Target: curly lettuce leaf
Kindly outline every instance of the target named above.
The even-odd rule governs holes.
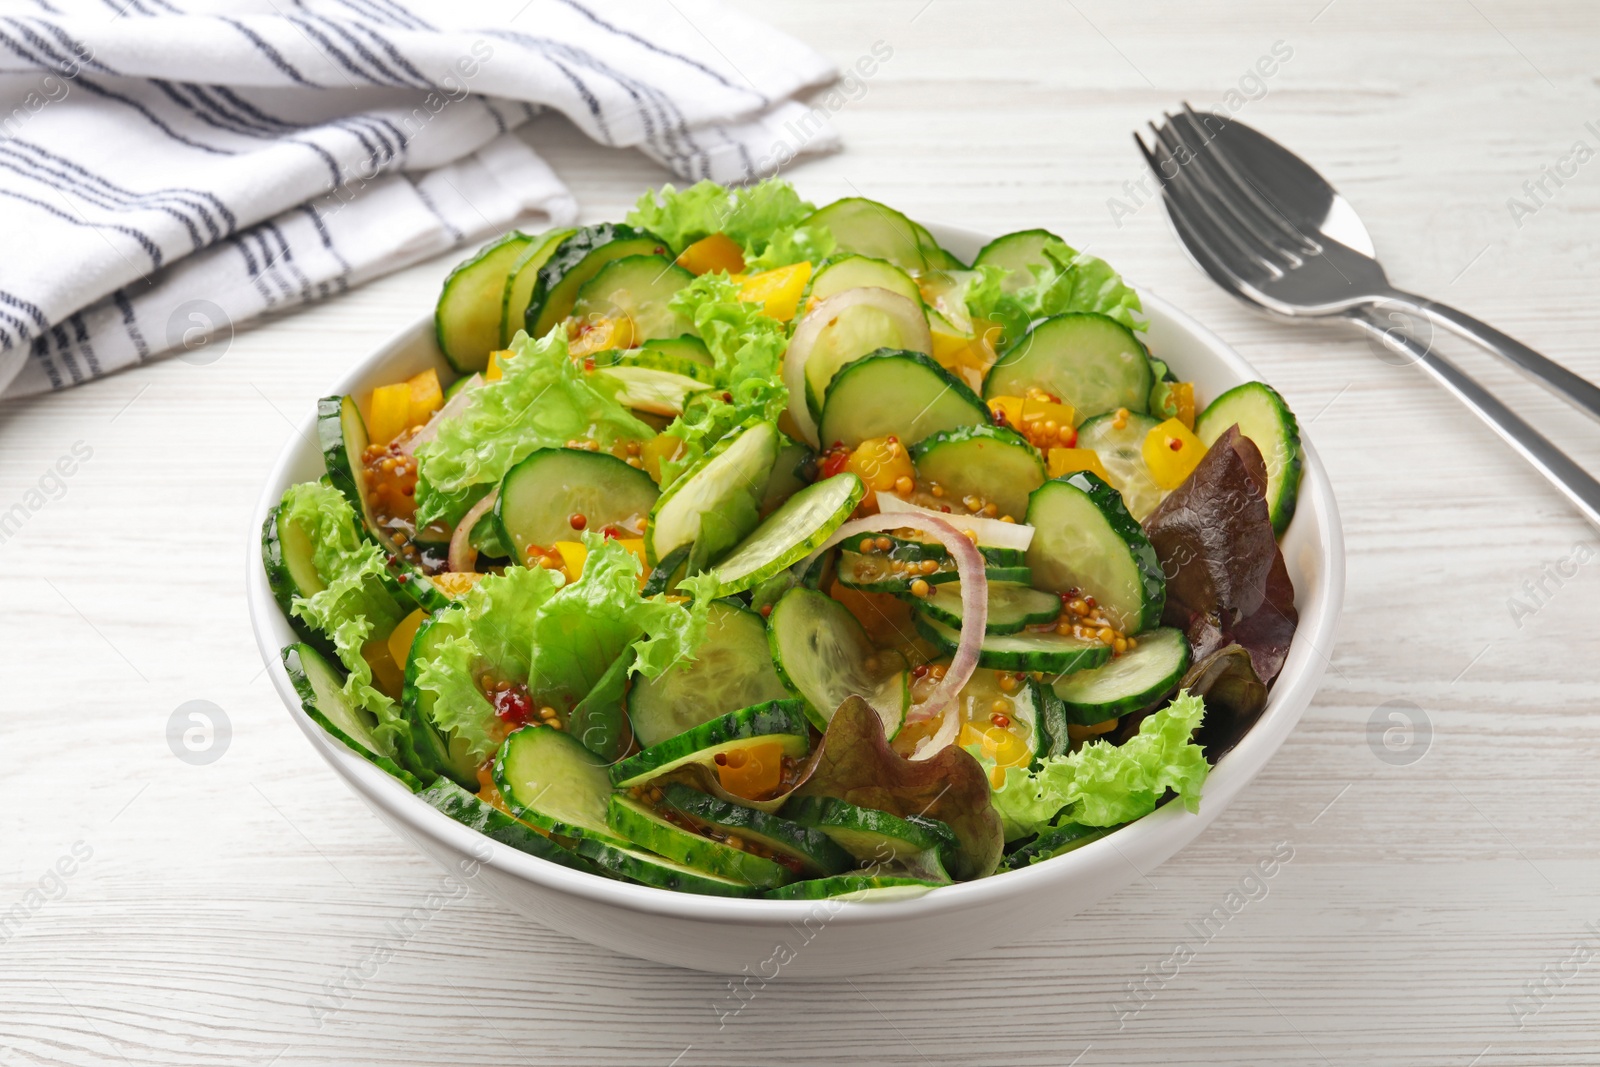
[[[967,292],[968,311],[975,317],[987,319],[1001,325],[1005,344],[1022,336],[1032,322],[1044,317],[1070,312],[1099,312],[1134,330],[1146,329],[1139,297],[1104,260],[1076,251],[1060,240],[1047,242],[1041,249],[1043,263],[1030,266],[1033,281],[1007,293],[1004,281],[1011,272],[992,266],[977,267],[982,276],[973,282]]]
[[[1007,768],[1002,785],[993,790],[992,801],[1002,820],[1006,839],[1013,841],[1066,822],[1098,827],[1117,826],[1151,813],[1170,788],[1190,812],[1198,811],[1202,787],[1209,769],[1201,747],[1191,739],[1206,711],[1202,699],[1183,691],[1166,707],[1142,721],[1138,734],[1119,746],[1103,741],[1090,742],[1074,753],[1045,758],[1036,769]],[[992,772],[994,761],[984,760],[975,745],[973,754]]]
[[[313,543],[312,563],[326,587],[309,597],[296,597],[291,604],[291,613],[328,637],[348,673],[343,689],[352,702],[371,713],[377,722],[372,732],[390,757],[409,745],[409,734],[394,701],[374,686],[371,668],[361,651],[369,640],[388,634],[410,609],[396,601],[385,581],[385,555],[379,547],[361,535],[358,516],[344,494],[322,481],[293,484],[284,494],[278,519],[280,526],[296,525]]]
[[[645,441],[655,433],[616,399],[617,383],[603,375],[587,375],[569,355],[566,333],[558,328],[537,341],[520,333],[512,346],[513,355],[500,360],[503,377],[476,388],[459,412],[443,421],[435,438],[418,447],[417,526],[440,521],[451,526],[517,463],[538,448],[564,446],[569,440],[592,437],[605,449],[620,440]]]
[[[696,241],[715,233],[723,233],[742,247],[749,271],[759,271],[806,260],[816,263],[836,248],[834,239],[825,227],[800,225],[815,211],[814,205],[802,199],[788,182],[772,177],[757,184],[731,190],[706,180],[679,191],[671,185],[644,194],[626,218],[630,225],[647,230],[664,240],[676,254]]]
[[[781,380],[781,363],[789,339],[783,325],[762,313],[759,305],[740,300],[738,286],[724,273],[701,276],[672,297],[671,309],[691,319],[714,359],[716,373],[725,387],[726,398],[713,392],[699,393],[664,432],[679,439],[683,445],[673,457],[661,461],[661,488],[666,488],[701,459],[720,438],[751,420],[776,421],[787,407],[788,393]]]

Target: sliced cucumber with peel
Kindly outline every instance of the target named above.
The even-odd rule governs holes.
[[[758,809],[720,799],[678,783],[670,783],[664,789],[663,804],[691,821],[733,837],[753,842],[766,851],[785,859],[788,865],[805,877],[818,877],[840,873],[854,866],[854,859],[824,833]]]
[[[1280,394],[1263,382],[1251,382],[1234,387],[1216,398],[1196,417],[1194,430],[1201,441],[1209,447],[1231,426],[1238,425],[1242,434],[1256,444],[1266,463],[1268,480],[1265,494],[1275,532],[1281,535],[1286,529],[1295,511],[1302,466],[1302,452],[1297,421]]]
[[[335,648],[330,640],[292,612],[296,598],[309,598],[326,587],[315,566],[314,557],[315,548],[310,537],[299,524],[285,519],[282,502],[270,510],[262,528],[262,554],[269,587],[285,618],[299,635],[320,651],[333,656]]]
[[[535,338],[541,338],[571,313],[582,287],[593,278],[610,262],[630,256],[666,254],[668,250],[665,244],[652,235],[625,225],[602,223],[580,228],[561,241],[538,271],[524,316],[527,332]]]
[[[920,303],[922,298],[917,284],[905,270],[886,261],[857,254],[849,254],[830,259],[810,279],[803,300],[807,305],[812,301],[820,301],[839,292],[859,287],[873,287],[885,289]]]
[[[881,718],[886,739],[893,739],[903,723],[910,702],[909,677],[904,660],[895,651],[875,649],[858,619],[842,604],[819,591],[799,586],[788,590],[775,604],[768,619],[767,629],[771,658],[784,682],[804,699],[807,717],[823,732],[840,704],[853,694],[865,698]]]
[[[613,830],[625,840],[699,872],[764,888],[778,886],[793,880],[793,872],[779,863],[674,824],[633,797],[613,793],[608,802],[608,820]]]
[[[1070,823],[1042,831],[1035,839],[1008,855],[1003,863],[1004,868],[1015,870],[1077,849],[1105,836],[1118,827],[1093,827]]]
[[[530,566],[531,548],[550,550],[558,541],[580,541],[582,529],[601,534],[608,526],[624,531],[623,536],[638,536],[659,495],[655,483],[648,474],[607,453],[565,448],[544,448],[532,452],[506,474],[492,512],[503,540],[518,564]],[[582,524],[574,526],[575,516],[583,516]]]
[[[798,491],[765,519],[730,553],[710,569],[718,581],[717,596],[727,596],[753,587],[800,561],[822,546],[833,532],[848,519],[860,501],[865,489],[859,478],[851,472],[843,472]]]
[[[826,323],[818,329],[804,353],[805,398],[812,416],[819,417],[832,384],[843,370],[856,361],[883,350],[931,353],[932,342],[919,299],[875,287],[859,290],[864,298],[837,309],[818,307],[807,315],[829,314]],[[827,445],[832,443],[825,437],[821,443]]]
[[[626,846],[617,842],[588,837],[578,840],[575,847],[578,853],[605,873],[629,881],[666,890],[716,896],[741,897],[756,895],[760,890],[745,881],[727,878],[678,863],[665,857]]]
[[[648,561],[653,564],[684,544],[692,544],[690,571],[699,571],[734,547],[759,524],[759,504],[779,449],[780,435],[774,422],[753,421],[719,441],[692,469],[678,478],[658,500],[652,512],[645,541]]]
[[[1121,494],[1131,516],[1141,523],[1158,505],[1166,494],[1155,482],[1143,457],[1143,443],[1149,432],[1160,424],[1154,417],[1130,412],[1124,416],[1121,412],[1098,415],[1085,421],[1079,428],[1077,446],[1094,451]]]
[[[607,842],[620,842],[607,820],[607,802],[613,791],[604,763],[568,733],[549,726],[529,725],[514,732],[505,740],[493,764],[493,778],[511,812],[518,818],[556,835],[573,838],[592,838]]]
[[[1153,548],[1138,523],[1129,515],[1120,493],[1095,474],[1081,471],[1045,482],[1031,497],[1026,521],[1037,530],[1027,553],[1034,586],[1061,594],[1073,591],[1094,597],[1101,611],[1119,632],[1134,635],[1159,623],[1165,599],[1165,580]]]
[[[695,276],[666,256],[651,254],[625,256],[610,260],[578,290],[570,315],[579,321],[614,320],[625,315],[632,322],[632,339],[635,344],[659,338],[676,338],[693,330],[693,322],[670,307],[671,298],[694,281]]]
[[[481,799],[458,784],[441,777],[419,794],[419,798],[454,820],[502,844],[567,867],[593,873],[599,873],[594,867],[575,853]]]
[[[445,280],[435,311],[435,335],[440,351],[457,372],[467,374],[484,370],[490,353],[502,345],[501,301],[507,281],[516,263],[534,241],[529,235],[513,230],[485,246],[472,258],[456,267]]]
[[[991,635],[1014,634],[1034,625],[1050,622],[1060,616],[1062,605],[1060,595],[1034,589],[1027,585],[996,582],[988,584],[988,610],[984,632]],[[936,584],[928,597],[921,598],[905,594],[904,598],[926,617],[958,630],[963,624],[962,592],[959,582]]]
[[[838,200],[820,209],[807,218],[801,225],[826,227],[833,235],[840,250],[885,261],[905,270],[923,270],[931,266],[920,235],[925,232],[903,214],[878,202],[855,196]]]
[[[714,388],[714,374],[710,368],[693,360],[667,355],[647,348],[628,352],[608,365],[595,368],[594,375],[614,382],[618,387],[615,395],[618,402],[631,409],[665,417],[683,414],[691,396]]]
[[[1000,670],[1037,671],[1050,676],[1059,676],[1100,666],[1111,657],[1111,649],[1102,642],[1062,635],[1053,630],[984,636],[977,659],[980,666]],[[915,622],[920,633],[948,652],[954,652],[960,636],[958,630],[919,615]]]
[[[941,542],[910,535],[923,533],[908,526],[905,534],[865,533],[844,539],[839,544],[842,549],[863,554],[875,554],[889,559],[909,562],[931,560],[941,563],[949,559],[949,552]],[[982,545],[975,546],[986,565],[994,567],[1026,567],[1026,555],[1025,550]],[[887,538],[891,544],[887,550],[880,551],[876,546],[880,538]],[[952,515],[951,520],[959,527],[959,517]]]
[[[499,349],[509,348],[516,334],[526,328],[525,313],[540,270],[564,240],[577,232],[569,228],[549,232],[525,247],[511,268],[505,280],[501,298],[501,317]]]
[[[1094,670],[1083,671],[1055,682],[1052,689],[1062,702],[1069,722],[1082,725],[1092,725],[1149,708],[1172,692],[1188,669],[1191,659],[1190,647],[1184,633],[1174,628],[1157,628],[1138,635],[1135,646]]]
[[[371,732],[376,723],[370,712],[355,705],[343,691],[343,677],[317,650],[305,643],[287,645],[282,654],[285,669],[301,701],[302,710],[328,733],[354,752],[393,776],[415,792],[422,788],[422,782],[388,755],[386,749]]]
[[[836,576],[842,585],[865,592],[909,594],[918,579],[935,586],[959,581],[959,572],[953,562],[944,560],[939,568],[931,572],[893,571],[882,553],[865,554],[847,551],[840,551]],[[985,574],[990,582],[1027,585],[1031,583],[1032,573],[1027,566],[986,565]]]
[[[675,337],[656,338],[646,341],[642,348],[643,352],[655,352],[662,355],[701,364],[707,367],[715,367],[715,360],[706,347],[704,341],[692,334],[685,334]]]
[[[843,366],[828,388],[819,423],[819,438],[825,447],[840,444],[853,448],[867,439],[894,436],[909,447],[936,433],[961,427],[993,425],[989,409],[970,389],[928,356],[904,350],[881,349]]]
[[[838,798],[817,796],[804,796],[791,799],[782,810],[783,817],[824,833],[860,863],[885,864],[914,859],[931,850],[953,852],[958,846],[956,836],[949,826],[935,819],[920,816],[900,817],[884,811],[858,806]]]
[[[1042,455],[1020,434],[1007,428],[978,424],[941,431],[918,441],[910,450],[919,481],[939,485],[953,501],[973,496],[995,504],[1001,514],[1017,519],[1025,515],[1029,495],[1047,479],[1046,468]]]
[[[675,664],[656,677],[635,676],[627,698],[628,711],[638,743],[647,747],[667,740],[706,722],[739,709],[790,696],[773,665],[768,650],[766,621],[759,615],[727,601],[715,601],[709,604],[706,637],[691,660]]]
[[[1031,267],[1047,265],[1042,250],[1046,245],[1062,241],[1055,234],[1043,229],[1032,229],[1007,234],[993,240],[981,249],[972,266],[995,266],[1010,272],[1001,281],[1003,292],[1013,293],[1036,282]]]
[[[765,702],[719,717],[645,749],[611,766],[609,771],[611,783],[620,788],[630,788],[691,763],[713,764],[717,755],[764,746],[775,746],[781,756],[797,759],[805,755],[809,747],[809,731],[801,700],[786,699]]]
[[[1025,396],[1028,387],[1037,387],[1073,406],[1080,420],[1122,408],[1141,413],[1146,411],[1154,376],[1145,349],[1131,331],[1107,316],[1096,313],[1076,312],[1048,317],[1031,328],[999,357],[984,382],[984,397]]]
[[[840,898],[853,902],[868,903],[872,902],[885,903],[916,898],[947,883],[896,875],[843,874],[834,876],[797,882],[765,892],[764,898],[776,900],[813,900]]]

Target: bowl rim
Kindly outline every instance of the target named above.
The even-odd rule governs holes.
[[[249,533],[247,591],[252,628],[269,676],[291,717],[321,755],[359,797],[413,832],[460,856],[547,891],[648,916],[751,927],[783,927],[827,910],[830,921],[844,924],[905,922],[1005,901],[1052,883],[1070,884],[1079,872],[1116,861],[1144,874],[1128,855],[1159,856],[1160,863],[1198,836],[1266,764],[1292,730],[1317,689],[1327,665],[1343,597],[1345,562],[1340,516],[1326,471],[1302,426],[1303,467],[1297,517],[1316,517],[1314,570],[1321,580],[1310,602],[1303,605],[1285,669],[1274,684],[1266,710],[1240,743],[1218,760],[1208,776],[1198,815],[1172,803],[1075,851],[998,876],[954,884],[911,898],[865,902],[832,898],[796,901],[705,896],[627,883],[571,869],[495,842],[438,811],[394,778],[330,737],[305,713],[282,661],[282,648],[297,640],[267,586],[260,534],[266,516],[290,483],[289,472],[316,439],[314,407],[285,442],[257,501]],[[1160,319],[1208,350],[1240,381],[1264,380],[1254,368],[1219,337],[1148,288],[1137,289],[1152,322]],[[434,333],[432,311],[419,317],[341,375],[328,394],[349,392],[376,367]],[[977,247],[991,239],[969,228],[927,223],[939,242]],[[1303,668],[1291,674],[1288,667],[1299,657]]]

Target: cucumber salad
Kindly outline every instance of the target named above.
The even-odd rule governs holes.
[[[1038,863],[1093,841],[1173,800],[1197,811],[1207,771],[1260,717],[1297,625],[1293,589],[1277,539],[1293,519],[1300,469],[1298,425],[1279,394],[1258,382],[1205,398],[1148,346],[1139,297],[1110,267],[1039,228],[998,237],[966,264],[901,212],[859,197],[816,208],[779,180],[731,190],[710,183],[646,193],[624,222],[502,237],[451,273],[436,307],[437,365],[360,394],[320,400],[317,428],[327,476],[288,488],[261,531],[268,582],[298,637],[282,658],[310,718],[446,814],[517,850],[595,875],[681,892],[781,899],[901,897]]]

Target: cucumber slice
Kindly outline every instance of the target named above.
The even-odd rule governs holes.
[[[752,588],[803,559],[821,546],[827,539],[854,511],[865,491],[863,484],[853,473],[843,472],[797,492],[767,518],[740,544],[711,570],[718,580],[717,596],[725,596]]]
[[[974,261],[974,267],[988,265],[998,267],[1010,272],[1001,281],[1002,291],[1012,293],[1033,284],[1036,279],[1030,268],[1045,265],[1042,249],[1048,244],[1062,240],[1054,234],[1044,229],[1031,229],[1004,235],[990,242],[981,249]]]
[[[971,286],[981,275],[969,270],[932,270],[920,274],[917,279],[919,290],[928,308],[931,329],[935,332],[972,338],[975,333],[967,300]]]
[[[826,445],[842,444],[852,449],[866,439],[895,435],[908,447],[937,432],[965,426],[992,425],[989,410],[971,390],[927,356],[915,352],[880,349],[843,367],[829,385],[819,424],[819,438]]]
[[[534,241],[529,235],[514,230],[480,249],[477,254],[454,269],[446,278],[435,310],[435,334],[439,349],[453,368],[463,374],[481,371],[487,366],[489,353],[500,346],[503,297],[508,278],[515,264]]]
[[[814,900],[832,898],[842,898],[855,902],[887,902],[895,900],[913,899],[947,883],[901,876],[853,874],[844,874],[835,876],[798,882],[768,891],[764,895],[766,899],[785,900]]]
[[[794,874],[781,864],[676,825],[632,797],[613,794],[609,800],[608,819],[613,829],[628,841],[703,873],[764,888],[778,886],[793,880]]]
[[[269,587],[284,616],[296,633],[318,650],[329,655],[334,655],[333,644],[324,636],[291,612],[295,598],[309,598],[326,587],[315,566],[313,556],[315,547],[309,537],[298,523],[283,521],[281,503],[272,508],[263,524],[262,533],[262,554]]]
[[[949,851],[958,848],[957,837],[949,826],[937,820],[922,816],[900,817],[877,809],[861,807],[833,797],[804,796],[792,798],[783,809],[783,816],[799,824],[822,832],[858,861],[868,863],[886,863],[916,860],[929,851]]]
[[[526,323],[525,313],[540,270],[563,241],[574,234],[576,230],[568,228],[549,232],[527,246],[513,265],[505,281],[502,297],[499,348],[508,348],[517,333],[525,329]]]
[[[694,322],[670,308],[671,297],[694,281],[695,275],[663,255],[626,255],[607,262],[578,291],[570,316],[581,321],[590,321],[594,318],[615,319],[625,314],[632,322],[634,343],[661,338],[675,338],[694,330]]]
[[[604,763],[568,733],[548,726],[530,725],[517,730],[506,739],[494,761],[493,778],[509,809],[517,818],[559,836],[619,843],[607,820],[607,802],[612,790]]]
[[[1046,480],[1046,466],[1038,451],[1024,437],[1013,430],[987,425],[971,425],[934,433],[911,447],[911,456],[920,480],[943,487],[955,499],[976,496],[997,506],[1001,514],[1016,518],[1025,515],[1029,495]]]
[[[785,437],[781,441],[777,458],[763,488],[760,511],[763,516],[768,515],[784,502],[811,482],[815,474],[815,454],[804,444]]]
[[[806,401],[812,418],[819,417],[830,387],[844,367],[883,349],[932,353],[932,339],[920,301],[874,286],[849,291],[860,296],[843,299],[847,306],[830,308],[822,305],[807,314],[797,330],[795,359],[803,355]],[[827,315],[826,321],[813,329],[807,322],[821,322],[810,317]]]
[[[599,874],[597,869],[577,855],[525,824],[511,817],[449,779],[440,778],[419,794],[420,798],[454,820],[500,843],[537,857],[571,868]]]
[[[1159,628],[1139,635],[1136,646],[1098,668],[1082,672],[1055,682],[1052,689],[1062,702],[1069,722],[1077,724],[1091,725],[1146,709],[1165,697],[1177,687],[1191,661],[1190,645],[1182,632],[1171,628]]]
[[[603,223],[582,227],[561,241],[538,272],[524,315],[526,329],[534,338],[541,338],[571,313],[582,286],[596,276],[604,266],[612,261],[633,255],[665,255],[668,251],[666,244],[652,235],[625,225]]]
[[[713,763],[717,754],[777,743],[786,757],[797,759],[805,755],[809,747],[809,733],[801,700],[774,700],[751,706],[712,720],[643,750],[611,766],[609,774],[612,784],[627,789],[691,763]]]
[[[1268,478],[1266,497],[1274,529],[1280,535],[1286,530],[1296,507],[1302,465],[1300,440],[1297,421],[1279,393],[1265,383],[1251,382],[1232,388],[1218,397],[1195,419],[1195,434],[1209,447],[1232,425],[1238,425],[1241,433],[1256,444],[1266,463]]]
[[[985,633],[992,635],[1015,634],[1030,626],[1050,622],[1060,614],[1062,605],[1059,595],[1034,589],[1026,585],[996,582],[988,585],[988,611]],[[936,584],[930,596],[922,598],[907,595],[906,599],[928,618],[956,629],[961,627],[963,618],[960,582]]]
[[[718,442],[696,466],[673,482],[651,510],[645,541],[648,561],[653,564],[682,545],[694,544],[689,567],[697,572],[738,544],[759,525],[759,502],[778,453],[780,435],[774,422],[751,421]]]
[[[1050,685],[1028,678],[1025,683],[1027,688],[1029,709],[1024,715],[1030,715],[1034,730],[1034,750],[1036,758],[1063,755],[1071,749],[1072,740],[1068,732],[1068,721],[1063,703],[1055,694]],[[1024,702],[1019,700],[1015,703],[1020,707]]]
[[[739,709],[790,696],[773,666],[768,649],[766,621],[759,615],[727,601],[714,601],[708,606],[707,633],[693,660],[673,665],[655,678],[636,676],[626,702],[636,738],[642,746],[651,746],[675,737],[706,722]]]
[[[417,677],[423,665],[434,659],[440,644],[460,631],[450,624],[457,616],[441,613],[425,618],[413,637],[410,654],[404,667],[404,681],[401,697],[402,712],[410,727],[416,756],[434,773],[445,776],[469,788],[477,786],[480,761],[472,756],[468,745],[443,733],[434,721],[433,712],[436,694],[417,685]]]
[[[663,803],[692,822],[734,837],[751,841],[780,858],[789,867],[803,876],[812,878],[839,873],[855,866],[853,858],[823,833],[758,809],[719,799],[678,783],[670,783],[664,789]]]
[[[839,292],[854,288],[873,287],[886,289],[920,304],[922,298],[917,283],[901,268],[883,260],[860,255],[851,254],[830,259],[811,279],[801,305],[808,306],[811,301],[820,301]]]
[[[978,661],[980,666],[1000,670],[1038,671],[1055,677],[1100,666],[1111,658],[1111,649],[1103,643],[1059,634],[1054,629],[1040,632],[1028,631],[1013,634],[987,635],[980,646]],[[959,640],[959,632],[941,623],[919,615],[915,620],[919,632],[948,652],[954,652]]]
[[[557,541],[578,541],[582,535],[573,525],[574,515],[585,517],[581,529],[599,533],[612,526],[628,537],[639,536],[659,494],[655,483],[646,473],[609,454],[564,448],[544,448],[532,452],[506,474],[492,512],[503,539],[518,564],[528,566],[531,548],[551,549]]]
[[[909,678],[904,659],[895,651],[875,649],[857,618],[842,604],[821,592],[800,586],[790,589],[776,602],[766,624],[771,658],[782,681],[803,698],[808,719],[823,732],[839,705],[851,695],[862,695],[882,718],[885,737],[891,740],[899,731],[910,703]]]
[[[1147,410],[1153,376],[1147,353],[1132,332],[1109,317],[1095,313],[1070,313],[1044,318],[999,357],[984,382],[984,397],[1025,396],[1027,387],[1036,386],[1072,405],[1080,419],[1122,408],[1141,413]]]
[[[711,368],[699,362],[648,348],[611,354],[611,362],[592,372],[619,384],[616,400],[629,408],[663,416],[675,416],[683,413],[690,396],[715,387],[715,375]]]
[[[647,352],[656,352],[662,355],[701,364],[707,367],[715,367],[715,360],[700,338],[691,334],[684,334],[677,337],[668,337],[651,339],[644,344],[643,350]]]
[[[905,270],[923,270],[930,266],[921,238],[926,232],[901,213],[878,202],[858,197],[841,199],[820,209],[807,218],[801,225],[823,225],[832,233],[840,250],[885,261]]]
[[[388,756],[372,732],[375,722],[370,713],[352,703],[342,689],[343,679],[335,668],[315,649],[306,643],[285,646],[282,655],[285,669],[301,701],[302,710],[327,732],[353,751],[396,778],[413,791],[422,789],[422,782]]]
[[[858,553],[872,553],[894,560],[909,562],[931,560],[941,562],[949,560],[949,553],[942,543],[913,536],[903,536],[899,534],[866,533],[847,538],[838,543],[842,549]],[[978,545],[979,554],[990,567],[1016,568],[1026,566],[1025,550]],[[885,538],[891,543],[888,551],[880,551],[876,543]],[[921,531],[907,529],[907,534],[920,534]],[[951,517],[959,523],[958,516]]]
[[[672,592],[687,573],[687,563],[692,546],[686,545],[679,548],[657,563],[649,575],[640,594],[646,597]]]
[[[1008,855],[1001,865],[1007,869],[1020,869],[1034,863],[1069,852],[1104,837],[1117,827],[1092,827],[1069,823],[1061,826],[1045,830],[1032,841]]]
[[[1075,590],[1094,598],[1106,616],[1120,632],[1133,635],[1158,624],[1165,601],[1165,581],[1153,548],[1138,523],[1129,515],[1120,494],[1091,472],[1078,472],[1046,482],[1031,497],[1026,521],[1037,529],[1027,553],[1035,587],[1063,594]]]
[[[1117,413],[1108,413],[1088,419],[1079,428],[1078,446],[1094,451],[1121,494],[1131,516],[1140,523],[1158,506],[1165,493],[1153,480],[1143,457],[1143,442],[1149,431],[1159,425],[1158,420],[1146,415],[1129,413],[1118,428]]]
[[[839,553],[837,576],[841,584],[865,592],[909,594],[915,581],[920,579],[932,586],[957,582],[960,574],[954,564],[948,561],[932,572],[919,570],[914,573],[908,568],[898,572],[894,571],[892,563],[886,563],[882,554],[866,554],[844,551]],[[1025,566],[1003,566],[989,565],[985,567],[986,578],[993,583],[1030,584],[1032,579],[1031,571]]]
[[[761,890],[746,882],[722,877],[674,862],[661,856],[593,838],[579,839],[576,845],[578,853],[605,873],[630,881],[662,889],[707,895],[734,897],[753,896]]]
[[[927,268],[931,270],[955,271],[968,270],[968,266],[953,254],[941,246],[926,228],[913,220],[911,224],[915,231]]]

